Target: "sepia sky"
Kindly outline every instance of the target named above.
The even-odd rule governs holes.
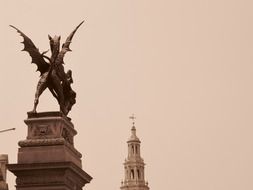
[[[1,66],[0,130],[15,127],[17,131],[12,131],[0,134],[0,153],[8,153],[10,163],[17,163],[18,141],[26,138],[27,128],[23,121],[27,117],[26,112],[32,109],[35,90],[39,77],[36,66],[30,64],[31,59],[28,53],[20,51],[22,38],[8,25],[12,24],[29,36],[40,50],[45,52],[49,47],[47,35],[61,35],[64,40],[81,21],[86,20],[75,35],[71,46],[72,52],[65,54],[65,69],[72,69],[74,82],[73,88],[77,93],[77,103],[69,115],[73,122],[78,133],[75,139],[75,146],[83,155],[83,169],[93,177],[92,183],[85,185],[85,190],[119,190],[121,181],[124,177],[123,163],[127,153],[126,141],[130,135],[131,123],[128,117],[134,112],[137,118],[136,122],[137,134],[141,141],[141,153],[146,165],[145,173],[151,190],[253,190],[253,184],[253,29],[253,1],[249,0],[94,0],[59,1],[1,0],[0,5],[0,36]],[[47,89],[41,97],[38,111],[47,111],[58,110],[57,103]],[[8,172],[9,189],[14,190],[15,177]]]

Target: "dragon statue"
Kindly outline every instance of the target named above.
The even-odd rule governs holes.
[[[37,64],[37,71],[40,71],[41,75],[37,85],[35,96],[34,105],[32,112],[36,114],[36,109],[39,102],[39,97],[47,87],[52,94],[57,100],[60,106],[60,110],[63,114],[67,116],[72,107],[76,102],[76,93],[72,90],[71,85],[73,82],[72,75],[72,71],[68,70],[65,74],[63,63],[64,64],[63,58],[67,51],[71,51],[70,46],[72,39],[78,28],[82,25],[84,21],[82,21],[67,38],[65,42],[62,47],[60,51],[60,42],[61,36],[56,36],[52,38],[49,34],[48,36],[50,43],[51,57],[44,55],[50,50],[40,53],[38,48],[34,44],[31,39],[24,34],[24,33],[14,26],[10,25],[13,28],[22,36],[24,40],[22,43],[24,44],[24,49],[21,51],[27,51],[32,59],[32,63]]]

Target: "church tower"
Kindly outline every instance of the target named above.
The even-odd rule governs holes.
[[[145,168],[145,164],[142,158],[141,157],[140,150],[140,146],[141,142],[137,136],[136,135],[136,131],[134,119],[135,119],[134,115],[129,118],[133,120],[133,125],[131,131],[131,135],[127,142],[128,146],[128,155],[124,162],[125,176],[124,180],[121,182],[121,186],[120,189],[123,190],[149,190],[148,184],[145,180],[144,170]]]

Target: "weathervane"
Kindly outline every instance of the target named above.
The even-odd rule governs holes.
[[[128,118],[132,120],[133,127],[135,124],[135,120],[136,118],[134,114],[133,114]]]
[[[77,30],[82,24],[85,21],[82,21],[67,38],[61,49],[60,48],[60,42],[61,36],[55,36],[52,38],[49,34],[48,37],[50,42],[51,58],[45,55],[49,50],[40,53],[38,48],[34,44],[31,39],[22,32],[17,28],[11,25],[12,28],[16,29],[18,33],[22,36],[24,40],[22,43],[24,44],[24,49],[21,51],[27,51],[32,59],[32,63],[36,64],[38,68],[37,71],[40,71],[41,75],[37,85],[37,89],[35,95],[34,105],[32,113],[36,113],[36,109],[39,102],[39,98],[46,88],[48,88],[52,94],[57,100],[60,107],[60,111],[65,115],[67,115],[73,106],[76,102],[76,93],[72,90],[71,85],[73,82],[72,75],[72,71],[68,70],[65,74],[63,63],[64,64],[63,58],[66,52],[71,51],[70,44],[74,35]]]

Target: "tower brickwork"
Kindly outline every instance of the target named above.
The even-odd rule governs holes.
[[[133,125],[131,131],[131,135],[127,142],[128,148],[128,153],[127,158],[126,158],[124,163],[125,177],[121,184],[120,190],[149,190],[148,184],[145,180],[145,165],[144,161],[141,157],[141,153],[140,148],[141,141],[139,139],[136,135],[136,129],[133,121]]]

